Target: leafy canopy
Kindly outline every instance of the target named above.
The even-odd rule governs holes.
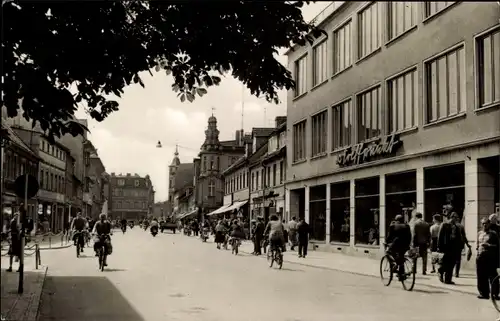
[[[220,75],[230,74],[245,84],[252,94],[265,97],[268,101],[278,103],[278,89],[292,89],[295,84],[289,71],[274,58],[278,48],[289,48],[292,43],[303,45],[324,33],[304,21],[301,11],[304,1],[272,2],[228,1],[200,1],[185,3],[162,1],[135,2],[113,1],[57,1],[52,2],[24,1],[3,2],[4,34],[2,45],[4,56],[4,104],[10,117],[16,116],[19,108],[23,109],[23,117],[39,122],[42,128],[50,137],[70,133],[77,136],[85,129],[72,119],[79,103],[85,103],[92,118],[101,121],[118,108],[118,102],[108,99],[110,93],[120,97],[125,87],[133,83],[144,85],[139,75],[141,71],[164,72],[174,78],[172,89],[183,102],[205,94],[208,88],[221,82]]]

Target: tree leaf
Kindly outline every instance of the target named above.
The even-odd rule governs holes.
[[[196,88],[196,90],[197,94],[201,97],[207,93],[207,90],[203,88]]]
[[[186,95],[184,94],[182,94],[180,98],[181,102],[184,102],[186,98]]]

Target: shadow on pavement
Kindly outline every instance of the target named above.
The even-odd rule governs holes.
[[[104,268],[103,272],[120,272],[127,271],[127,269],[111,268]]]
[[[304,270],[298,269],[293,269],[282,267],[284,268],[281,268],[282,271],[297,272],[304,272]]]
[[[417,289],[413,289],[413,292],[428,294],[448,294],[449,292],[438,290],[431,290]]]
[[[61,320],[86,321],[90,320],[101,321],[145,321],[145,319],[137,312],[120,292],[106,277],[74,276],[61,277],[57,276],[47,276],[42,293],[38,321]]]

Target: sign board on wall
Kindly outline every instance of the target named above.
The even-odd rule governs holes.
[[[393,134],[389,136],[385,136],[376,141],[365,143],[360,143],[347,148],[337,157],[337,164],[343,167],[347,166],[358,165],[382,156],[391,156],[402,146],[402,142],[396,134]]]

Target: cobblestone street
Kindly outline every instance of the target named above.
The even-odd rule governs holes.
[[[154,238],[148,233],[135,228],[124,235],[116,233],[113,238],[114,251],[109,260],[109,268],[103,272],[97,270],[97,260],[92,254],[92,249],[86,249],[84,257],[76,259],[74,248],[43,252],[44,262],[49,268],[43,291],[39,315],[39,321],[60,320],[127,320],[131,321],[182,320],[257,320],[310,321],[323,320],[364,321],[435,320],[448,321],[495,320],[497,315],[489,301],[478,300],[474,295],[425,286],[417,282],[414,292],[405,292],[399,284],[385,288],[377,278],[312,267],[286,262],[281,270],[269,268],[266,261],[244,253],[236,257],[228,251],[218,251],[212,242],[203,243],[198,239],[178,234],[161,234]],[[307,258],[309,264],[314,264],[312,256]]]

